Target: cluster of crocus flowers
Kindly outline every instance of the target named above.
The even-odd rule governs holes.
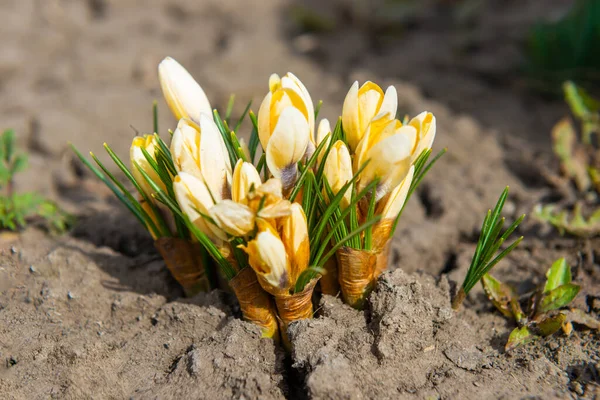
[[[341,288],[343,300],[359,309],[379,275],[386,267],[390,239],[407,198],[420,179],[435,136],[435,117],[427,112],[401,122],[396,118],[397,92],[391,85],[385,92],[374,83],[353,84],[345,99],[341,117],[333,130],[326,119],[321,120],[315,131],[315,108],[307,89],[291,72],[281,77],[273,73],[269,80],[269,91],[262,102],[257,116],[250,112],[253,129],[247,146],[236,134],[244,115],[233,131],[228,126],[228,115],[223,119],[211,106],[206,94],[185,68],[169,57],[159,64],[159,80],[167,104],[178,121],[169,146],[159,136],[155,114],[154,134],[135,137],[130,150],[131,170],[105,145],[110,155],[138,191],[137,199],[94,157],[102,170],[96,169],[78,153],[80,157],[149,230],[170,271],[189,295],[218,286],[212,272],[214,267],[225,279],[225,285],[235,293],[244,317],[261,328],[264,336],[282,339],[288,346],[287,327],[293,321],[312,317],[314,288],[320,283],[322,293],[336,295]],[[255,166],[254,160],[259,143],[263,154]]]

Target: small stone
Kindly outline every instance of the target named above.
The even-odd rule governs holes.
[[[151,319],[151,323],[154,327],[155,326],[158,324],[158,320],[154,315]]]
[[[74,299],[74,297],[70,291],[67,293],[67,298],[70,300]]]
[[[30,265],[29,268],[29,272],[33,274],[34,272],[35,274],[36,270],[33,265]]]
[[[479,382],[475,381],[474,380],[473,385],[476,387],[480,387],[481,385]]]
[[[136,318],[136,321],[139,321],[137,322],[141,321],[142,318],[143,317],[138,315]]]
[[[553,351],[557,350],[560,346],[557,342],[553,341],[549,342],[548,341],[547,346],[548,348]]]
[[[12,356],[6,360],[7,369],[17,364],[18,362],[16,358]]]
[[[100,337],[103,336],[103,332],[101,331],[97,331],[97,335]]]
[[[10,250],[12,254],[16,254],[18,250],[17,250],[15,246],[11,246]]]
[[[170,347],[168,343],[164,343],[163,345],[165,349],[169,349],[169,347]]]

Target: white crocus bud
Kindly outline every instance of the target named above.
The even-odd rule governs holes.
[[[165,99],[169,107],[176,119],[187,118],[198,124],[200,123],[200,115],[204,113],[212,117],[212,109],[206,95],[200,86],[183,66],[173,59],[167,56],[159,65],[158,69],[160,85]]]
[[[296,181],[297,177],[297,162],[304,156],[309,140],[310,133],[308,125],[302,113],[297,108],[289,107],[282,111],[277,124],[268,142],[266,149],[266,160],[269,170],[274,177],[281,179],[284,191],[289,191]]]
[[[332,147],[325,161],[323,172],[334,195],[335,195],[353,178],[352,163],[348,148],[342,140],[337,140]],[[351,191],[348,187],[341,202],[342,208],[346,208],[349,204],[351,200]]]
[[[397,94],[396,90],[393,86],[389,86],[384,95],[382,88],[372,82],[368,81],[359,88],[358,82],[354,82],[345,98],[342,113],[342,121],[345,134],[351,151],[354,152],[364,135],[368,125],[374,117],[380,114],[385,115],[387,119],[394,119],[397,111]]]
[[[225,233],[219,228],[205,219],[202,214],[209,215],[209,210],[215,205],[208,188],[204,182],[193,175],[185,172],[180,172],[174,179],[173,185],[174,193],[180,208],[185,215],[204,233],[215,242],[228,239]]]
[[[251,231],[254,229],[255,221],[255,214],[249,207],[231,200],[223,200],[211,208],[209,212],[210,217],[214,220],[218,227],[230,235],[238,237],[247,235]]]

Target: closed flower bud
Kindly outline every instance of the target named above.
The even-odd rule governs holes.
[[[390,85],[384,94],[382,89],[373,82],[368,81],[359,88],[358,82],[354,82],[349,91],[344,101],[342,113],[342,121],[345,134],[351,151],[354,152],[364,135],[368,125],[374,117],[380,114],[384,115],[388,119],[395,119],[397,108],[397,93],[394,87]]]
[[[281,179],[284,191],[288,190],[295,184],[297,177],[297,162],[304,156],[309,141],[310,131],[306,120],[302,114],[298,109],[291,107],[287,107],[282,111],[280,116],[266,147],[266,159],[267,165],[272,175],[276,178]]]
[[[160,84],[165,99],[169,107],[176,119],[187,118],[198,124],[200,123],[200,115],[203,113],[212,116],[212,110],[206,95],[200,86],[183,66],[169,56],[160,63],[158,68]]]
[[[361,174],[359,178],[358,190],[360,190],[376,179],[380,179],[376,189],[376,201],[378,201],[404,180],[411,166],[411,142],[408,136],[398,133],[379,141],[367,153],[367,157],[370,161]]]
[[[403,207],[411,185],[414,174],[414,166],[411,166],[407,175],[401,183],[392,190],[386,200],[382,210],[379,213],[383,220],[396,218]]]
[[[226,240],[226,236],[220,228],[207,221],[201,214],[209,215],[209,210],[215,205],[208,188],[206,184],[200,179],[191,174],[184,172],[180,172],[174,179],[173,187],[176,199],[183,213],[204,233],[215,242],[222,240]]]
[[[205,181],[216,201],[229,197],[229,189],[228,184],[231,180],[231,167],[224,141],[214,121],[208,115],[201,115],[199,126],[187,119],[181,119],[176,130],[173,135],[171,146],[171,152],[176,169],[193,175]]]
[[[345,185],[353,178],[352,163],[349,151],[347,147],[343,141],[337,140],[331,148],[326,160],[325,161],[323,172],[334,195],[338,193],[344,185]],[[345,193],[341,203],[342,208],[346,208],[349,204],[351,200],[351,192],[350,187]]]
[[[428,112],[422,112],[422,113],[413,118],[409,123],[409,125],[414,127],[417,131],[415,136],[412,154],[412,161],[416,160],[423,150],[430,149],[432,147],[436,132],[436,120],[432,113]]]
[[[386,115],[380,114],[372,120],[370,124],[368,125],[364,135],[355,150],[354,162],[353,166],[355,171],[359,169],[367,159],[367,153],[373,146],[382,140],[395,134],[401,132],[402,124],[399,120],[395,119],[389,120]],[[414,129],[408,128],[412,131]]]
[[[264,289],[273,294],[286,290],[290,287],[290,276],[289,271],[290,265],[284,244],[273,226],[267,222],[261,219],[257,219],[258,233],[254,239],[248,242],[247,246],[240,246],[249,255],[249,263],[256,273]]]
[[[319,154],[317,156],[317,164],[319,165],[326,150],[329,145],[331,138],[331,128],[330,124],[328,120],[324,118],[320,122],[317,129],[316,146],[319,146],[323,140],[326,140],[326,143]]]
[[[233,172],[231,193],[233,201],[240,203],[245,203],[249,192],[252,188],[257,189],[262,183],[260,176],[253,164],[244,161],[240,159],[237,163]]]
[[[152,167],[146,158],[142,150],[145,149],[153,159],[158,145],[154,135],[144,135],[144,137],[138,136],[133,139],[130,151],[130,157],[132,168],[132,173],[135,179],[147,196],[151,198],[151,195],[155,192],[142,173],[138,169],[135,164],[137,164],[152,180],[155,184],[159,186],[162,190],[166,191],[165,186],[157,173]]]
[[[261,104],[258,115],[258,131],[259,137],[262,147],[266,150],[269,142],[274,133],[280,119],[281,115],[286,108],[291,107],[297,110],[303,117],[308,128],[307,146],[302,150],[309,156],[314,152],[314,107],[308,91],[299,79],[290,72],[281,78],[275,74],[271,75],[269,82],[269,92],[266,96]]]
[[[307,223],[306,217],[301,205],[294,202],[291,206],[291,214],[283,220],[281,232],[281,237],[288,255],[290,262],[290,266],[291,282],[295,283],[298,277],[308,266],[310,252],[309,243]]]
[[[209,212],[210,217],[214,220],[218,227],[230,235],[238,237],[239,236],[244,236],[254,229],[255,221],[255,214],[249,207],[235,202],[231,200],[223,200],[211,208]]]

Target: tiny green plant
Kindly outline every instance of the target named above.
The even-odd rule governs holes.
[[[600,210],[597,206],[597,196],[600,191],[600,151],[595,143],[594,136],[600,133],[600,102],[572,82],[566,82],[563,86],[565,98],[570,107],[572,115],[580,122],[580,134],[577,130],[570,118],[565,118],[556,124],[552,131],[553,150],[560,164],[560,176],[550,176],[550,182],[573,193],[572,197],[576,199],[576,204],[551,204],[539,205],[535,208],[534,217],[540,221],[553,225],[561,234],[567,234],[580,237],[590,237],[600,235]],[[567,210],[572,207],[572,211]]]
[[[517,239],[511,244],[503,250],[498,252],[504,243],[524,219],[525,215],[523,214],[516,220],[503,232],[502,231],[505,222],[505,218],[500,216],[508,195],[508,187],[506,187],[499,198],[497,203],[493,210],[488,210],[487,214],[484,220],[473,258],[463,283],[452,301],[452,307],[457,311],[469,292],[475,285],[479,281],[501,260],[515,248],[522,240],[522,236]]]
[[[577,295],[580,289],[579,285],[572,283],[571,269],[563,257],[554,262],[547,272],[544,285],[535,290],[531,296],[527,312],[523,311],[516,291],[510,286],[500,281],[489,274],[484,275],[482,282],[486,294],[489,299],[500,312],[509,319],[514,319],[517,325],[511,333],[505,347],[507,351],[534,339],[538,337],[544,337],[552,335],[562,328],[565,333],[571,333],[573,322],[595,329],[600,329],[600,323],[580,309],[563,310]]]
[[[36,193],[15,193],[14,186],[14,175],[27,169],[28,163],[26,154],[18,151],[16,147],[15,131],[9,129],[4,131],[0,137],[0,189],[2,193],[0,197],[0,228],[15,231],[23,228],[32,223],[40,223],[54,233],[61,233],[67,230],[72,222],[72,217],[63,211],[53,202]]]

